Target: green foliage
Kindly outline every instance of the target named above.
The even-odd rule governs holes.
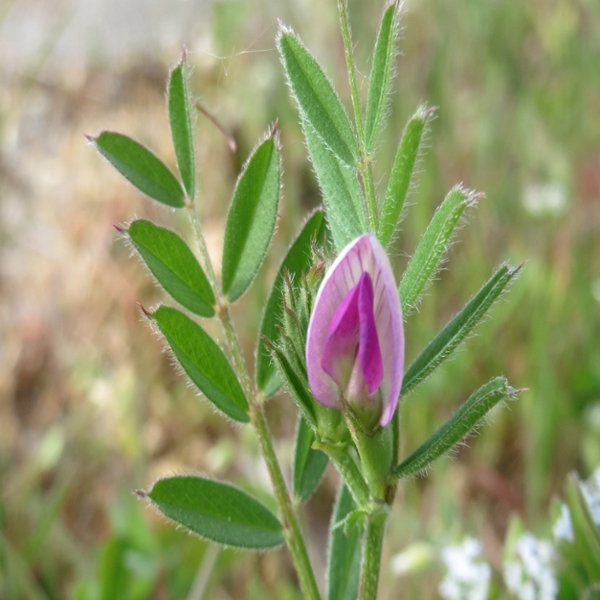
[[[310,265],[312,241],[321,242],[324,236],[325,222],[323,211],[316,211],[306,222],[298,236],[289,249],[279,269],[271,288],[263,314],[256,356],[256,382],[259,390],[263,390],[267,398],[275,393],[281,384],[274,367],[271,356],[267,349],[263,337],[275,342],[278,336],[277,326],[281,324],[283,312],[282,296],[283,292],[284,274],[288,272],[291,279],[300,278],[302,273],[306,272]]]
[[[354,165],[358,155],[358,150],[355,135],[347,115],[332,85],[315,59],[294,33],[285,27],[281,27],[276,41],[284,66],[290,87],[298,103],[303,119],[310,124],[329,150],[335,154],[340,160],[349,165]]]
[[[324,204],[327,216],[327,221],[335,247],[339,252],[350,242],[368,230],[367,219],[362,193],[355,171],[342,163],[327,147],[323,140],[315,131],[309,122],[303,121],[306,144],[316,176],[322,191]]]
[[[294,495],[302,502],[306,502],[312,495],[318,486],[323,476],[329,461],[327,455],[321,451],[313,449],[312,446],[315,440],[315,435],[313,429],[307,425],[304,419],[300,417],[297,429],[294,463],[293,482]]]
[[[255,499],[236,487],[197,476],[179,476],[158,480],[146,497],[165,515],[195,533],[222,544],[245,548],[267,548],[279,545],[284,541],[282,525],[270,511]]]
[[[153,313],[147,315],[158,327],[185,373],[204,395],[229,417],[243,423],[249,421],[248,402],[237,378],[227,359],[220,348],[200,326],[181,312],[171,307],[161,306]]]
[[[358,527],[349,526],[347,532],[343,523],[356,508],[353,498],[346,486],[341,485],[332,516],[328,554],[327,577],[327,600],[354,600],[358,597],[359,577],[361,558],[361,533]]]
[[[266,342],[267,348],[271,353],[277,367],[278,372],[283,379],[287,390],[296,404],[303,417],[313,429],[317,427],[317,418],[314,405],[315,401],[311,394],[306,376],[297,372],[286,355],[280,347],[269,342]]]
[[[449,193],[436,211],[430,223],[422,237],[414,253],[402,278],[399,289],[403,313],[405,317],[415,308],[422,294],[439,268],[442,260],[449,247],[456,228],[466,208],[473,205],[475,201],[475,195],[459,186]]]
[[[435,460],[449,451],[465,437],[475,430],[481,423],[487,413],[501,401],[514,398],[518,392],[510,387],[506,379],[502,377],[497,377],[472,394],[450,418],[429,438],[407,458],[393,470],[393,476],[401,478],[423,471]]]
[[[384,246],[391,242],[398,226],[409,190],[422,143],[428,120],[433,113],[429,110],[422,104],[406,126],[399,144],[393,165],[382,207],[378,233],[378,237]]]
[[[401,395],[405,395],[432,373],[441,363],[453,353],[485,315],[490,307],[496,302],[508,285],[519,271],[521,266],[510,268],[504,264],[493,276],[451,321],[444,327],[415,360],[405,374]]]
[[[128,180],[143,193],[155,200],[171,207],[179,208],[184,206],[184,192],[178,180],[164,163],[145,147],[127,136],[117,133],[105,131],[95,138],[90,139],[102,155]]]
[[[384,119],[386,107],[390,91],[390,85],[394,68],[395,50],[398,27],[398,18],[399,2],[395,0],[384,10],[375,47],[369,82],[365,121],[365,131],[366,149],[369,154],[373,151],[379,130]]]
[[[279,201],[280,173],[281,167],[274,129],[268,138],[258,146],[248,159],[239,177],[228,214],[225,235],[222,266],[222,292],[234,303],[247,289],[256,275],[269,247],[275,226]]]
[[[184,53],[180,63],[172,70],[168,85],[168,108],[172,137],[179,171],[189,198],[193,200],[195,196],[196,179],[195,153],[193,132],[192,105],[187,87],[186,57]]]
[[[205,317],[214,317],[215,298],[207,278],[193,253],[181,237],[174,233],[145,220],[138,220],[131,223],[125,232],[159,283],[176,301],[195,314]]]
[[[572,524],[573,534],[573,543],[579,559],[584,566],[591,584],[600,584],[600,530],[592,517],[588,503],[583,495],[580,482],[576,474],[572,474],[567,478],[566,491],[566,499]]]

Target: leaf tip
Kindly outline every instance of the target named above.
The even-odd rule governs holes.
[[[146,491],[138,489],[136,489],[132,491],[133,494],[142,499],[146,499],[148,497],[148,493]]]
[[[127,233],[127,229],[118,225],[113,225],[114,229],[121,234],[123,234],[123,235]]]
[[[84,136],[89,143],[95,144],[96,142],[96,138],[88,134],[84,134]]]
[[[150,319],[153,317],[153,313],[152,313],[145,308],[140,302],[137,303],[139,308],[146,317]]]
[[[278,130],[279,122],[279,118],[276,118],[276,119],[273,126],[271,130],[270,137],[273,138],[276,134]]]
[[[187,48],[184,44],[182,47],[181,56],[181,64],[183,64],[186,62],[187,58]]]

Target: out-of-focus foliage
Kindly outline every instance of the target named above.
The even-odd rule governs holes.
[[[285,172],[282,217],[275,241],[282,255],[302,216],[321,201],[274,45],[277,16],[295,28],[337,84],[348,107],[349,95],[343,85],[344,60],[334,1],[247,2],[221,0],[211,5],[206,21],[189,40],[172,34],[157,53],[113,62],[90,58],[57,65],[55,49],[73,26],[67,17],[43,37],[47,42],[22,70],[1,72],[0,119],[0,596],[4,598],[107,598],[117,592],[126,598],[186,598],[206,584],[208,598],[299,598],[287,555],[223,553],[164,524],[127,495],[134,487],[148,487],[157,475],[189,468],[218,477],[253,479],[255,496],[267,485],[254,439],[219,418],[184,385],[138,315],[136,299],[150,307],[162,299],[141,263],[128,260],[129,251],[111,230],[134,214],[182,231],[183,223],[167,209],[151,205],[99,162],[83,136],[111,126],[152,147],[173,171],[176,166],[164,104],[164,82],[185,41],[192,73],[188,89],[234,133],[239,151],[231,155],[221,134],[199,114],[196,161],[204,224],[212,255],[220,256],[228,201],[243,159],[267,125],[278,118]],[[508,303],[502,303],[461,352],[403,403],[402,457],[408,456],[482,381],[502,371],[514,385],[530,389],[452,461],[441,460],[427,478],[408,481],[390,524],[390,555],[418,541],[451,541],[467,532],[481,539],[493,569],[502,572],[502,547],[510,514],[517,513],[529,529],[548,536],[553,526],[549,506],[552,495],[562,492],[567,473],[575,467],[585,477],[600,463],[600,35],[600,5],[590,0],[520,2],[406,2],[396,84],[376,179],[384,192],[402,129],[421,102],[439,107],[430,125],[408,216],[395,243],[399,274],[448,188],[459,182],[486,193],[449,254],[454,276],[440,273],[407,326],[407,365],[415,359],[433,336],[505,258],[512,264],[528,261]],[[324,484],[304,508],[314,564],[326,564],[324,532],[330,516],[334,485],[329,471]],[[366,74],[381,12],[379,4],[352,0],[350,10],[359,69]],[[234,316],[242,332],[256,326],[278,265],[275,259],[260,270],[258,284],[243,297]],[[288,416],[289,399],[278,398],[268,407],[282,457],[292,463],[295,421]],[[405,597],[434,598],[442,575],[440,564],[430,561],[424,570],[401,580]],[[384,565],[382,590],[398,590],[393,571]],[[365,100],[368,81],[359,80]]]

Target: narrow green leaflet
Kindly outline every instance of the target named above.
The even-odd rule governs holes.
[[[401,395],[404,396],[423,380],[453,352],[481,320],[492,305],[500,296],[510,282],[520,270],[522,265],[510,268],[504,264],[465,306],[444,328],[429,344],[408,369],[404,377]]]
[[[503,377],[497,377],[489,382],[474,393],[460,407],[441,427],[394,470],[393,475],[398,478],[405,477],[419,472],[426,468],[439,457],[445,454],[450,450],[466,436],[480,425],[482,420],[489,411],[500,402],[506,399],[513,399],[519,391],[510,387],[507,380]]]
[[[383,120],[390,89],[390,85],[395,56],[395,48],[398,26],[398,1],[395,0],[384,12],[376,42],[369,82],[365,121],[365,134],[367,151],[369,154],[373,151],[378,133]]]
[[[315,59],[295,34],[283,25],[278,33],[277,44],[284,66],[290,87],[298,103],[302,118],[308,122],[322,139],[326,146],[340,159],[348,165],[354,165],[358,156],[357,143],[352,126],[343,106],[332,85]]]
[[[356,507],[351,494],[346,486],[342,484],[334,509],[330,531],[327,573],[327,600],[356,600],[358,596],[361,555],[361,533],[359,527],[351,527],[347,533],[344,526],[334,527],[354,511]]]
[[[87,138],[93,142],[100,153],[128,180],[143,193],[155,200],[172,207],[178,208],[184,206],[184,192],[179,182],[166,165],[149,150],[145,147],[127,136],[112,132],[105,131],[95,138]]]
[[[287,389],[300,411],[303,417],[312,428],[316,428],[317,420],[313,403],[315,402],[310,391],[306,377],[300,375],[296,372],[283,351],[269,341],[266,341],[266,345],[273,358],[279,374],[283,379]]]
[[[126,597],[128,590],[128,576],[130,573],[126,566],[125,556],[129,550],[127,542],[123,537],[115,536],[108,540],[102,549],[100,563],[99,576],[100,600],[108,600]]]
[[[240,422],[249,422],[248,402],[234,372],[222,351],[207,333],[194,321],[176,309],[162,305],[153,313],[148,315],[157,325],[184,371],[201,392],[222,411],[231,418]]]
[[[307,147],[315,173],[323,194],[323,200],[326,211],[328,225],[336,248],[339,252],[350,242],[369,230],[366,212],[362,194],[354,169],[345,166],[328,150],[323,141],[316,133],[313,127],[305,120],[303,124]]]
[[[222,267],[222,289],[232,302],[238,299],[248,288],[255,276],[265,256],[272,238],[276,222],[279,199],[281,163],[274,131],[267,139],[255,149],[245,164],[237,182],[231,206],[228,213],[225,234]]]
[[[436,211],[430,223],[422,237],[414,253],[402,278],[399,288],[403,314],[405,317],[413,310],[422,294],[437,271],[449,246],[456,227],[466,208],[474,204],[475,200],[474,194],[459,187],[455,187],[448,194]]]
[[[172,71],[168,85],[168,110],[171,130],[179,171],[189,198],[193,200],[195,196],[195,181],[196,177],[195,160],[191,104],[187,87],[186,59],[185,52],[180,62]]]
[[[575,473],[571,473],[567,479],[566,492],[566,499],[572,524],[574,543],[578,556],[584,565],[590,579],[595,584],[600,584],[600,532],[594,520],[582,491],[580,481]]]
[[[183,239],[173,232],[158,226],[146,220],[138,220],[131,223],[129,227],[125,232],[159,283],[176,301],[195,314],[205,317],[212,317],[215,313],[214,309],[215,299],[211,288],[206,276],[194,255]]]
[[[158,480],[149,493],[143,495],[148,497],[152,504],[166,516],[195,533],[218,543],[245,548],[268,548],[284,543],[284,538],[282,525],[272,512],[250,495],[234,486],[196,476],[177,476]]]
[[[327,455],[323,452],[312,448],[315,438],[314,432],[307,424],[304,419],[300,417],[297,431],[294,464],[293,484],[294,494],[298,497],[301,502],[306,502],[312,495],[318,486],[323,476],[329,461]]]
[[[282,262],[274,281],[268,298],[262,320],[256,358],[256,383],[258,388],[264,392],[266,397],[273,395],[279,388],[281,384],[272,361],[271,355],[267,349],[263,340],[263,336],[273,341],[278,337],[277,325],[281,323],[283,309],[282,298],[284,273],[288,271],[291,277],[298,277],[310,267],[311,244],[314,237],[319,242],[325,234],[325,219],[322,211],[317,211],[308,219],[300,233],[288,251],[286,256]]]
[[[390,176],[382,208],[379,226],[378,238],[384,246],[390,243],[398,226],[409,190],[422,142],[427,123],[433,112],[422,105],[408,123],[403,133],[396,155]]]

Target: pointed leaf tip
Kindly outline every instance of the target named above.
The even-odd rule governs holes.
[[[153,313],[149,312],[142,304],[138,302],[137,304],[139,308],[142,312],[147,318],[152,319],[153,315]]]
[[[84,136],[88,142],[93,143],[95,143],[96,140],[97,139],[92,136],[88,134],[84,134]]]
[[[142,490],[137,489],[132,491],[132,493],[138,497],[143,499],[147,498],[148,495],[146,491]]]

